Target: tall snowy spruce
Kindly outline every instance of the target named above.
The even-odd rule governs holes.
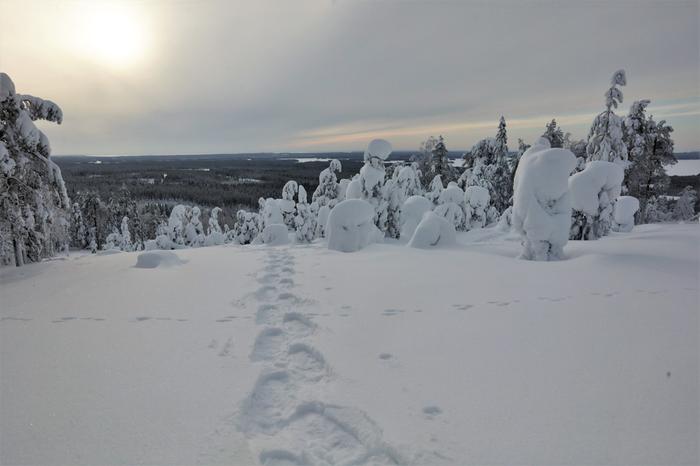
[[[337,177],[337,173],[341,172],[342,168],[341,161],[334,159],[330,161],[329,167],[321,171],[319,178],[319,184],[312,196],[312,201],[320,207],[328,205],[330,209],[338,202],[339,192],[339,185]]]
[[[70,241],[69,223],[71,206],[59,167],[50,158],[51,151],[48,139],[33,123],[37,120],[45,120],[61,124],[63,115],[60,108],[53,102],[29,95],[18,94],[12,81],[7,74],[0,72],[0,264],[20,266],[28,262],[36,262],[67,248]]]
[[[557,124],[556,120],[552,118],[551,122],[546,125],[545,131],[542,136],[549,140],[552,148],[564,148],[564,140],[565,136],[561,128]]]
[[[667,192],[670,180],[664,167],[677,162],[673,152],[674,143],[671,137],[672,127],[667,125],[665,121],[655,122],[652,116],[646,116],[646,109],[650,102],[649,100],[641,100],[633,103],[624,122],[623,129],[624,138],[628,148],[628,158],[630,163],[625,173],[625,184],[628,194],[637,198],[640,204],[640,208],[637,214],[637,223],[647,223],[647,207],[651,200]]]
[[[613,112],[623,100],[623,95],[618,86],[626,86],[626,76],[624,70],[617,70],[611,78],[611,87],[605,92],[605,100],[606,110],[596,116],[590,130],[586,149],[587,155],[587,161],[604,161],[624,164],[627,159],[627,148],[623,140],[622,125],[622,119]]]
[[[375,213],[374,221],[379,230],[383,232],[387,231],[388,204],[383,191],[386,176],[384,161],[388,158],[392,151],[391,145],[388,141],[381,139],[375,139],[370,142],[367,149],[364,154],[364,164],[360,171],[357,181],[360,189],[360,198],[368,202],[374,207]]]

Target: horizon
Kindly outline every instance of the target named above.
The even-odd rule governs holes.
[[[244,153],[361,151],[371,139],[381,137],[410,152],[429,136],[444,135],[448,147],[469,148],[480,139],[494,135],[501,115],[506,118],[511,149],[520,137],[530,144],[552,118],[576,138],[585,138],[594,116],[604,110],[604,97],[612,72],[621,68],[627,71],[628,85],[622,88],[625,103],[615,112],[623,116],[634,100],[650,99],[649,113],[672,124],[678,153],[700,149],[700,109],[697,1],[565,2],[554,4],[539,2],[358,2],[315,0],[296,2],[151,1],[115,0],[55,2],[50,0],[5,0],[14,17],[0,32],[0,69],[10,75],[20,92],[52,100],[62,107],[66,119],[61,126],[40,124],[58,154],[141,154]],[[593,35],[589,24],[597,24]]]

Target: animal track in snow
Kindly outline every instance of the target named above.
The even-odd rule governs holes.
[[[283,318],[283,328],[289,333],[296,336],[307,336],[312,333],[316,325],[309,319],[303,315],[297,312],[287,312]]]
[[[258,307],[256,314],[256,323],[259,324],[272,323],[274,318],[277,314],[277,306],[273,304],[263,304]]]

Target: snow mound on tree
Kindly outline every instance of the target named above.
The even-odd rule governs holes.
[[[425,213],[421,221],[418,225],[411,239],[408,244],[409,247],[418,248],[425,248],[451,246],[456,244],[456,231],[453,224],[431,211]]]
[[[137,261],[134,267],[147,269],[156,268],[164,268],[176,266],[186,263],[174,253],[170,251],[165,251],[155,250],[141,253],[137,256]]]
[[[328,249],[344,252],[352,252],[357,251],[378,240],[381,235],[373,222],[374,212],[373,206],[364,200],[356,199],[348,199],[336,205],[329,214],[327,225]]]
[[[617,231],[628,232],[632,230],[634,225],[634,216],[639,209],[639,202],[637,198],[630,196],[619,196],[614,206],[613,215]]]
[[[373,139],[369,144],[367,150],[367,154],[371,157],[376,157],[382,160],[386,160],[392,152],[392,148],[391,144],[387,141],[383,139]]]
[[[401,211],[401,220],[402,224],[401,231],[401,237],[411,238],[424,215],[424,214],[432,209],[433,205],[431,201],[425,197],[415,195],[417,196],[410,196],[403,204]]]
[[[284,245],[290,242],[289,238],[289,234],[286,225],[280,224],[272,224],[264,226],[265,227],[260,235],[260,241],[265,244],[271,246]]]
[[[619,164],[605,161],[592,161],[587,164],[584,170],[571,176],[568,183],[572,198],[572,205],[574,209],[593,216],[598,215],[600,207],[604,207],[619,196],[624,175],[623,169]]]
[[[533,146],[524,153],[519,162],[514,181],[514,202],[512,214],[512,226],[523,238],[523,251],[520,257],[524,259],[537,260],[547,260],[563,258],[563,246],[568,242],[571,219],[571,200],[568,183],[569,175],[576,165],[576,158],[570,151],[558,148],[549,148],[549,142],[541,137]]]

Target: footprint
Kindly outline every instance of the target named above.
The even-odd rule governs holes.
[[[298,336],[307,336],[313,332],[315,325],[309,318],[298,312],[287,312],[283,318],[283,326],[285,330],[291,334]]]
[[[274,296],[277,291],[276,287],[268,285],[261,287],[255,291],[255,295],[258,300],[265,300],[270,299]]]
[[[141,322],[151,320],[151,317],[142,316],[141,317],[137,317],[136,316],[135,321]]]
[[[442,409],[437,406],[433,405],[429,406],[424,407],[422,411],[427,415],[433,417],[431,416],[436,416],[442,413]]]
[[[294,281],[290,278],[282,278],[284,279],[280,279],[279,282],[280,285],[290,287],[294,285]]]
[[[475,306],[472,305],[470,304],[453,304],[452,307],[459,310],[467,310]],[[417,311],[418,312],[421,310]]]
[[[397,309],[387,309],[383,311],[382,314],[386,316],[393,316],[404,312],[403,310]]]
[[[269,433],[274,433],[289,418],[294,414],[296,402],[295,391],[288,372],[283,370],[263,373],[258,379],[253,390],[244,402],[241,408],[241,427],[247,432],[259,430]]]
[[[386,360],[393,358],[391,357],[393,356],[389,353],[383,353],[379,354],[379,359]]]
[[[306,466],[309,464],[291,452],[284,450],[266,450],[261,453],[259,457],[260,463],[264,466]]]
[[[250,357],[251,361],[269,360],[274,358],[280,352],[285,340],[282,329],[275,327],[269,327],[260,332],[260,333],[256,338]]]
[[[260,283],[267,284],[275,282],[279,277],[280,276],[276,273],[267,273],[258,279],[259,284]]]
[[[321,353],[309,346],[303,343],[296,343],[291,345],[288,351],[289,359],[289,368],[306,380],[314,381],[318,381],[328,374],[328,367]]]
[[[232,339],[233,338],[229,337],[226,342],[223,346],[221,350],[218,354],[219,357],[228,357],[232,349],[233,344]]]
[[[263,304],[258,307],[256,314],[256,324],[270,323],[276,313],[278,307],[273,304]]]

